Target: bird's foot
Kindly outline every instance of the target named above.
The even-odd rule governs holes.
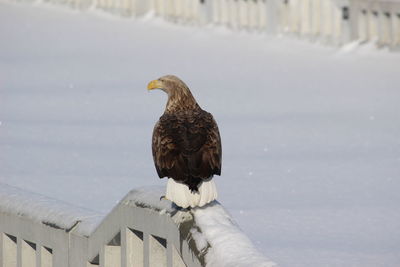
[[[185,208],[179,206],[174,203],[174,206],[176,210],[183,212],[187,212],[191,210],[191,207],[190,206]]]

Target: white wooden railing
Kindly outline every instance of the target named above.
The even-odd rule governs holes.
[[[223,25],[236,30],[244,30],[292,35],[329,44],[342,45],[353,41],[364,42],[373,42],[380,46],[385,46],[395,50],[400,49],[400,0],[34,0],[64,5],[80,9],[97,9],[121,16],[141,16],[149,12],[170,21],[193,24],[208,24]],[[31,1],[29,0],[16,0],[20,1]]]
[[[91,266],[112,267],[155,267],[228,266],[248,266],[237,261],[233,264],[229,264],[235,254],[241,259],[245,258],[250,262],[256,262],[250,266],[276,266],[273,262],[267,260],[253,248],[251,243],[238,228],[220,204],[216,202],[203,209],[199,210],[197,215],[195,210],[187,211],[178,209],[169,201],[159,199],[163,192],[163,188],[149,188],[133,190],[124,197],[109,214],[105,216],[38,195],[20,190],[10,186],[0,184],[0,267],[87,267]],[[233,233],[236,237],[230,241],[225,235],[226,242],[233,242],[236,246],[228,245],[218,251],[218,242],[213,246],[213,238],[207,235],[207,228],[199,224],[195,216],[200,216],[208,222],[216,221],[216,227],[228,227],[228,232]],[[228,248],[244,246],[239,253],[232,254]],[[217,263],[211,258],[219,252]],[[223,255],[225,250],[228,256]]]

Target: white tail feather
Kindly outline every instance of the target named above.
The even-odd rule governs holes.
[[[168,179],[166,194],[166,199],[167,199],[173,202],[178,206],[183,208],[192,207],[201,207],[209,203],[217,198],[217,193],[216,186],[212,178],[210,180],[204,181],[200,184],[198,193],[192,193],[187,185],[183,184],[184,183],[177,182],[171,178]]]

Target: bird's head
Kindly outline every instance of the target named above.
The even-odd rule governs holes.
[[[166,109],[171,111],[181,109],[187,109],[196,108],[197,104],[188,87],[182,80],[177,77],[173,75],[166,75],[150,82],[147,87],[148,90],[160,89],[168,94],[168,101]]]
[[[188,86],[180,79],[177,77],[173,75],[166,75],[150,82],[147,87],[148,90],[160,89],[167,93],[170,96],[174,96],[177,92],[178,94],[185,93],[189,90]]]

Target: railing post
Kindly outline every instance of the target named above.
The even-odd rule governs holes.
[[[121,231],[121,267],[126,267],[134,265],[128,261],[130,251],[128,251],[127,238],[128,230],[126,227],[122,227],[120,231]]]
[[[43,246],[40,246],[40,249],[38,250],[40,258],[39,264],[41,264],[37,266],[40,267],[54,267],[53,264],[53,259],[52,252],[47,248]]]
[[[5,252],[4,253],[3,237],[4,234],[0,231],[0,267],[3,267],[4,256]]]
[[[398,12],[394,12],[392,18],[393,22],[393,39],[392,43],[394,47],[400,47],[400,9]]]
[[[159,237],[151,235],[149,235],[149,267],[167,267],[167,244],[166,239]]]
[[[22,242],[21,238],[17,238],[17,267],[22,267],[22,244],[21,244]]]
[[[309,34],[310,30],[310,0],[302,0],[300,3],[300,29],[299,31],[302,36],[306,36]]]
[[[229,21],[229,0],[219,0],[220,2],[220,23],[226,25],[228,25]]]
[[[172,243],[170,243],[167,239],[166,246],[166,258],[167,262],[166,260],[167,267],[176,267],[174,266],[173,265],[173,247]]]
[[[35,257],[36,255],[36,266],[38,267],[42,267],[41,260],[41,245],[37,243],[36,246]]]
[[[121,231],[121,247],[122,267],[129,267],[133,266],[138,267],[144,267],[144,250],[143,233],[138,231],[132,230],[128,228],[124,227]]]
[[[378,15],[377,11],[373,10],[368,12],[368,40],[371,41],[376,41],[377,37],[377,19]]]
[[[340,44],[341,35],[342,31],[342,26],[341,11],[337,3],[333,3],[332,8],[333,6],[333,23],[332,42],[335,44]]]
[[[0,265],[2,267],[17,267],[17,259],[18,255],[17,242],[18,242],[16,237],[8,235],[4,233],[0,233],[1,237],[0,236],[1,242],[1,251],[2,255]]]
[[[276,34],[278,31],[279,26],[280,28],[280,17],[282,16],[280,13],[281,8],[280,6],[284,0],[265,0],[265,4],[263,12],[265,12],[264,19],[264,24],[267,32],[271,34]]]
[[[287,31],[293,33],[299,33],[299,32],[301,28],[301,8],[302,4],[301,0],[289,0],[288,8],[286,8],[286,10],[284,20],[284,31]]]
[[[18,244],[17,243],[18,241],[16,237],[8,235],[4,233],[1,233],[2,241],[2,250],[3,254],[1,264],[2,262],[3,267],[17,267],[18,247],[17,249]]]
[[[121,267],[121,247],[119,246],[109,245],[105,245],[104,248],[104,267]]]
[[[258,27],[260,31],[265,32],[267,25],[267,17],[266,19],[267,13],[266,0],[258,0],[257,3],[256,11],[258,12]]]
[[[314,38],[320,34],[321,9],[320,0],[311,0],[311,15],[310,13],[311,21],[310,30],[311,34]]]
[[[37,254],[36,252],[37,248],[36,244],[29,243],[26,241],[22,239],[20,239],[21,241],[21,267],[36,267],[37,259]]]
[[[149,233],[147,232],[143,232],[143,254],[144,260],[143,258],[144,266],[145,267],[149,267],[150,265],[150,256],[149,239]]]

